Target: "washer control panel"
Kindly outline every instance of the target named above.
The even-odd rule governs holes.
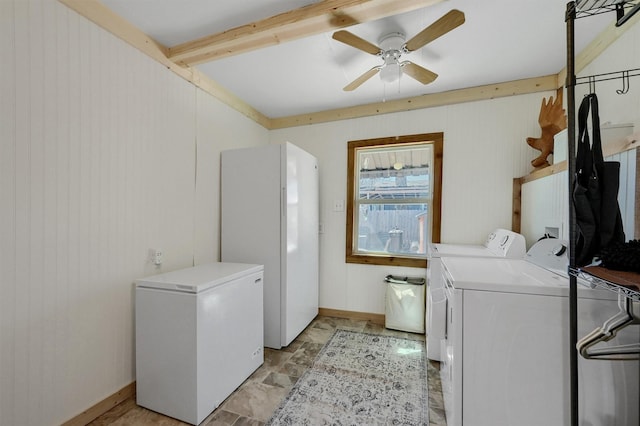
[[[526,253],[526,243],[524,237],[520,234],[504,229],[500,228],[489,234],[484,244],[485,248],[486,247],[500,257],[513,258],[523,258]]]
[[[526,260],[543,268],[557,273],[563,275],[567,275],[568,271],[568,241],[552,238],[543,239],[535,243],[529,250],[526,255],[525,260]]]

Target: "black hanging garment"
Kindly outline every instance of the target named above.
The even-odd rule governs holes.
[[[600,132],[597,96],[593,93],[584,97],[578,112],[578,122],[579,126],[576,159],[576,173],[573,189],[573,199],[576,216],[577,239],[576,244],[576,266],[584,266],[592,263],[594,257],[604,248],[617,243],[623,243],[625,239],[620,211],[617,199],[618,194],[620,162],[604,161],[603,157]],[[590,142],[588,127],[588,119],[590,108],[594,142]]]

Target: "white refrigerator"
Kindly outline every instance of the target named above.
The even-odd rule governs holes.
[[[318,314],[319,200],[318,164],[315,157],[290,142],[278,145],[223,151],[221,157],[221,258],[223,262],[255,263],[264,265],[264,344],[268,347],[278,349],[291,343]]]

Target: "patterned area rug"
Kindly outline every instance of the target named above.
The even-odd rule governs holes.
[[[428,403],[425,371],[426,363],[423,342],[393,337],[343,330],[337,330],[320,352],[312,365],[295,384],[292,390],[269,420],[266,425],[413,425],[428,425]]]

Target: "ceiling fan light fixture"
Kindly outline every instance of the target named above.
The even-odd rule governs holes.
[[[387,83],[391,83],[397,81],[401,77],[402,72],[400,64],[396,61],[390,63],[386,63],[384,67],[380,71],[380,77],[383,82]]]
[[[385,61],[380,71],[380,77],[383,82],[388,83],[392,83],[399,80],[399,79],[402,74],[401,65],[399,61],[402,54],[402,46],[404,45],[405,39],[404,34],[398,32],[394,32],[386,35],[381,38],[379,42],[381,49],[385,52],[381,55]]]

